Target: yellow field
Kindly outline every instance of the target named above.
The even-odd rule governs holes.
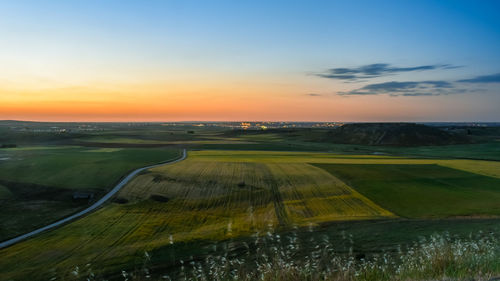
[[[168,203],[162,205],[160,212],[165,212],[164,224],[170,227],[175,239],[184,241],[196,238],[205,238],[216,239],[265,230],[270,227],[288,226],[293,225],[302,226],[326,221],[375,218],[393,216],[391,213],[381,208],[327,172],[306,163],[267,163],[245,162],[198,161],[198,157],[194,155],[188,159],[176,165],[155,168],[150,173],[137,177],[118,195],[133,202],[148,198],[152,195],[160,195],[169,199]],[[204,223],[198,223],[201,217]],[[237,185],[244,182],[242,186]]]

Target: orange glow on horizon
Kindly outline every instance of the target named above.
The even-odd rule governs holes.
[[[288,84],[269,81],[243,81],[235,79],[224,82],[221,78],[213,81],[202,81],[193,84],[188,81],[136,83],[120,83],[112,84],[96,83],[91,86],[67,86],[54,87],[30,85],[25,87],[12,85],[0,85],[0,120],[61,121],[99,121],[126,122],[139,121],[161,122],[172,121],[351,121],[428,121],[443,113],[442,103],[436,102],[442,97],[403,98],[384,96],[345,97],[336,95],[334,91],[330,94],[314,97],[306,95],[312,87],[305,82]],[[449,110],[465,113],[473,104],[464,100],[458,100],[453,103],[448,102]],[[339,84],[340,92],[344,85]]]

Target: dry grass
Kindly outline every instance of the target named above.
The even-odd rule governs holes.
[[[178,271],[165,273],[149,269],[150,254],[145,251],[142,265],[133,271],[122,271],[119,280],[152,280],[227,281],[232,280],[255,281],[314,281],[318,280],[333,281],[366,281],[453,280],[499,280],[494,277],[500,275],[500,242],[495,234],[479,232],[465,239],[443,235],[434,235],[424,238],[408,247],[401,248],[396,252],[384,252],[366,257],[360,257],[351,252],[347,254],[339,254],[336,250],[337,245],[331,242],[329,237],[325,235],[319,241],[313,238],[302,240],[294,232],[285,236],[270,233],[262,237],[257,236],[253,242],[247,245],[246,252],[234,257],[229,252],[211,255],[202,260],[186,262],[180,260]],[[79,267],[75,267],[69,277],[73,280],[103,280],[94,274],[91,267],[82,272]],[[353,242],[347,235],[344,243],[353,246]]]

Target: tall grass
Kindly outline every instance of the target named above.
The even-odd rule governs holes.
[[[376,253],[367,256],[353,251],[352,237],[346,236],[345,240],[349,248],[347,253],[339,253],[327,235],[319,239],[309,238],[301,240],[295,232],[285,236],[269,233],[263,236],[257,235],[252,243],[245,244],[246,252],[235,255],[229,250],[221,254],[206,256],[203,260],[179,261],[179,269],[169,273],[151,272],[148,268],[149,254],[145,253],[145,262],[142,268],[133,272],[122,271],[117,280],[153,280],[220,281],[237,280],[252,281],[256,280],[269,281],[303,281],[322,280],[343,281],[374,280],[493,280],[495,276],[500,276],[500,245],[498,237],[493,233],[486,234],[481,232],[464,239],[445,234],[435,235],[422,239],[410,246],[399,247],[397,251]],[[89,280],[102,280],[92,275],[81,276],[73,274],[76,279]]]

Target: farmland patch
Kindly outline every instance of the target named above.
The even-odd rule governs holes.
[[[371,164],[314,164],[318,167],[322,168],[345,181],[361,193],[385,208],[399,215],[413,218],[491,215],[500,216],[500,179],[463,171],[437,165],[418,165],[410,164],[406,165],[382,164],[375,165]]]

